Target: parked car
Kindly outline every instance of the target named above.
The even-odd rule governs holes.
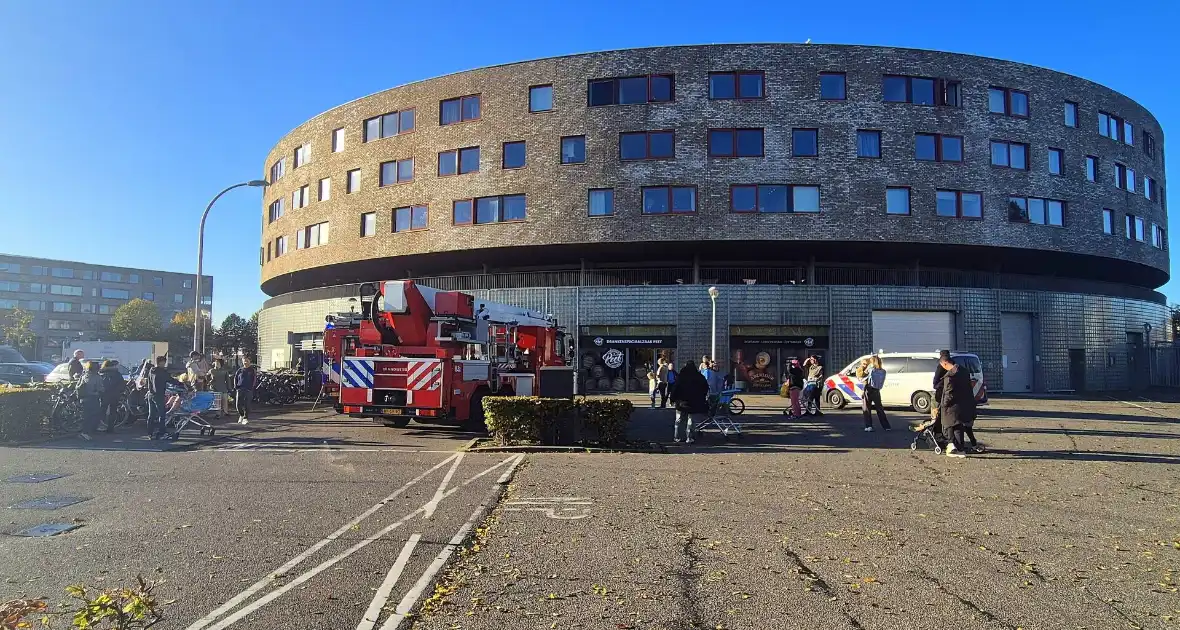
[[[49,383],[55,383],[70,380],[69,375],[69,361],[58,365],[45,377],[44,382]],[[125,381],[130,378],[130,371],[128,366],[119,363],[118,368]],[[82,363],[95,362],[101,365],[105,358],[84,358]]]
[[[938,364],[938,353],[883,353],[879,355],[887,374],[885,384],[881,391],[882,406],[909,407],[920,413],[929,413],[933,394],[933,377]],[[841,408],[850,403],[861,404],[863,386],[854,375],[860,361],[871,355],[866,355],[852,362],[845,368],[825,381],[823,399],[833,408]],[[977,355],[971,353],[951,351],[952,361],[969,371],[978,404],[987,404],[987,391],[981,361]]]
[[[0,363],[27,363],[26,359],[18,350],[11,346],[5,345],[0,345]]]
[[[23,384],[33,382],[44,382],[51,370],[42,365],[34,363],[0,363],[0,378],[15,384]]]

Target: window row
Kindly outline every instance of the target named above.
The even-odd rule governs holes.
[[[1124,235],[1126,239],[1141,242],[1147,242],[1149,236],[1152,247],[1159,249],[1167,249],[1166,229],[1156,223],[1147,221],[1142,217],[1127,213],[1124,217]],[[1110,209],[1102,209],[1103,221],[1103,232],[1108,235],[1113,235],[1115,231],[1115,211]]]
[[[30,266],[29,273],[36,276],[50,276],[54,278],[92,280],[131,284],[139,284],[141,279],[140,275],[135,273],[124,274],[120,272],[96,271],[88,269],[84,270],[78,270],[71,268],[67,268],[36,266]],[[21,273],[22,267],[19,263],[0,263],[0,272],[5,272],[15,274]],[[162,286],[162,277],[153,277],[154,286]]]

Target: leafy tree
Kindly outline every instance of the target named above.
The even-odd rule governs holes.
[[[242,335],[242,351],[245,356],[251,357],[257,361],[258,345],[258,313],[257,311],[246,321],[246,325]]]
[[[35,346],[37,338],[31,327],[34,316],[30,312],[20,308],[15,308],[6,317],[0,332],[5,343],[19,349],[32,350]]]
[[[1170,308],[1170,324],[1173,340],[1180,339],[1180,305],[1172,305]]]
[[[186,310],[175,313],[168,327],[164,332],[165,339],[169,344],[169,353],[178,356],[187,355],[193,344],[194,320],[194,315],[192,311]],[[203,317],[203,338],[209,343],[212,339],[210,332],[210,324],[207,317]]]
[[[116,339],[132,341],[160,341],[162,333],[161,318],[157,305],[152,301],[136,298],[122,305],[115,310],[110,323],[110,332]]]

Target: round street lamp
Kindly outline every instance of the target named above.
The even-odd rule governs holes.
[[[707,291],[711,301],[712,309],[711,344],[711,352],[710,356],[713,361],[717,361],[716,350],[716,345],[717,329],[716,320],[716,302],[719,295],[719,289],[715,286],[710,286]]]

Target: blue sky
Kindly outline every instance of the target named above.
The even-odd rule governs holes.
[[[196,228],[206,201],[225,185],[263,176],[263,158],[277,140],[299,123],[338,104],[409,81],[485,65],[601,49],[694,43],[771,42],[855,43],[929,48],[1017,60],[1082,76],[1127,94],[1153,112],[1165,130],[1168,156],[1180,156],[1180,56],[1173,42],[1180,25],[1180,3],[1175,0],[983,2],[846,0],[842,2],[735,2],[719,10],[716,2],[470,2],[246,0],[160,1],[0,1],[0,189],[3,193],[0,252],[183,271],[195,269]],[[215,319],[233,312],[247,315],[260,307],[258,254],[262,194],[256,189],[239,189],[221,198],[207,226],[206,272],[215,276]],[[1171,301],[1180,301],[1180,281],[1164,287]],[[1170,182],[1180,182],[1175,166],[1167,172]]]

